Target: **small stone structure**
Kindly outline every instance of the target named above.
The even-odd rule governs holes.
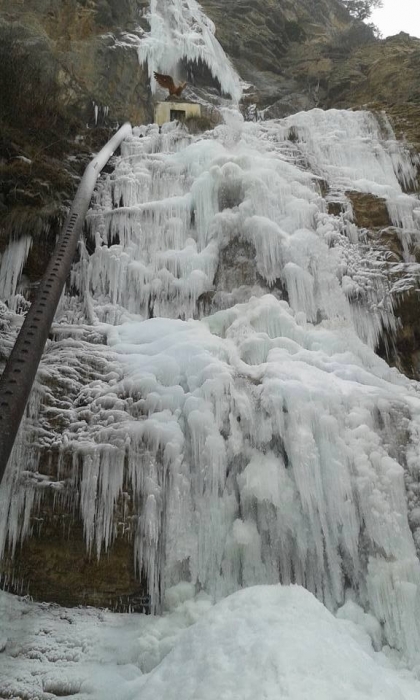
[[[157,103],[155,107],[155,123],[160,126],[167,122],[176,120],[183,121],[188,118],[193,117],[201,117],[201,104],[191,102],[171,101],[166,101]]]

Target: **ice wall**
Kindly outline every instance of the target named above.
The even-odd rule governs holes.
[[[182,59],[195,64],[201,61],[208,67],[213,77],[218,80],[223,92],[230,95],[235,102],[239,101],[242,92],[239,77],[230,62],[216,38],[214,24],[204,13],[196,0],[151,0],[149,13],[147,17],[150,25],[150,31],[142,36],[138,51],[140,63],[147,63],[153,93],[156,88],[156,82],[153,76],[154,71],[175,75]]]
[[[384,327],[394,327],[392,278],[385,250],[370,249],[353,222],[344,191],[351,189],[382,194],[402,235],[418,236],[419,199],[404,194],[400,186],[415,176],[410,157],[389,135],[385,140],[376,121],[367,113],[316,110],[274,122],[244,123],[238,112],[225,111],[225,123],[201,137],[192,137],[179,125],[140,127],[125,144],[114,172],[102,178],[89,219],[89,239],[73,272],[72,285],[80,294],[66,297],[37,382],[39,426],[30,441],[53,455],[49,467],[32,464],[21,477],[25,458],[17,454],[5,488],[13,495],[2,517],[3,541],[17,542],[29,531],[32,502],[53,488],[58,502],[70,502],[83,519],[87,546],[100,557],[121,531],[133,537],[135,558],[157,606],[166,587],[186,579],[218,599],[243,586],[280,581],[301,583],[334,611],[349,593],[383,625],[384,638],[417,664],[420,570],[415,546],[420,530],[409,531],[405,482],[411,490],[411,507],[417,506],[420,408],[418,387],[380,360],[372,349]],[[344,203],[341,216],[327,214],[326,191]],[[204,299],[211,299],[211,315],[204,313]],[[418,268],[409,261],[410,279]],[[407,230],[403,225],[407,211],[411,212]],[[397,274],[404,280],[404,263]]]

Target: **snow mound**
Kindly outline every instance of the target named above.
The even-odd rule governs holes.
[[[414,697],[415,687],[420,685],[415,681],[408,686],[405,680],[398,680],[384,657],[372,651],[368,637],[351,623],[337,620],[309,592],[298,586],[258,586],[235,593],[216,605],[211,611],[183,634],[178,644],[153,672],[128,684],[129,689],[122,696],[123,700],[156,700],[160,698],[167,700],[309,700],[400,700]]]

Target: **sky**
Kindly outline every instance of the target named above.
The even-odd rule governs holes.
[[[384,37],[396,34],[403,31],[420,38],[420,0],[384,0],[382,9],[375,10],[372,14],[370,21],[374,22],[379,28]]]

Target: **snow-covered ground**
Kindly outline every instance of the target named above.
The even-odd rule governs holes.
[[[204,592],[194,598],[191,584],[180,584],[167,593],[167,611],[160,617],[114,614],[93,609],[65,609],[57,606],[36,604],[4,593],[0,593],[0,612],[3,623],[0,640],[0,697],[12,700],[52,700],[56,697],[74,697],[78,700],[248,700],[417,700],[420,695],[420,681],[402,665],[397,656],[388,649],[381,652],[373,651],[372,640],[378,644],[379,625],[352,602],[347,603],[336,618],[306,590],[297,586],[257,586],[235,593],[214,606]]]

